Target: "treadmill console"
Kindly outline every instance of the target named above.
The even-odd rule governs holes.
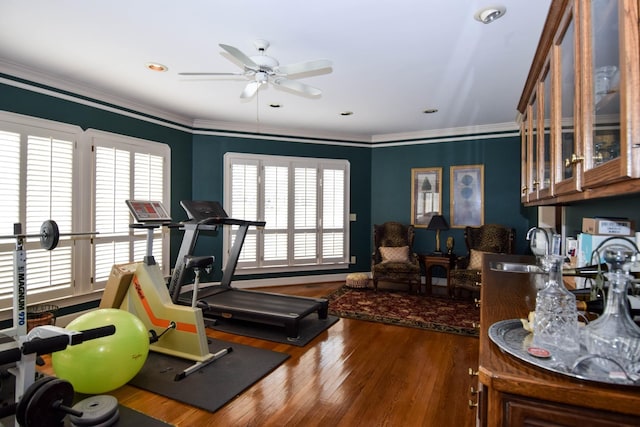
[[[180,202],[187,215],[190,220],[201,221],[214,218],[219,219],[225,219],[229,217],[219,202],[215,201],[202,201],[184,200]]]

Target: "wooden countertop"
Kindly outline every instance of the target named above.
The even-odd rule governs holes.
[[[534,280],[534,275],[491,271],[489,267],[489,262],[506,261],[535,263],[534,257],[514,255],[491,255],[484,256],[483,275],[481,297],[481,324],[479,366],[479,380],[490,389],[497,392],[514,394],[542,400],[640,416],[640,387],[603,384],[574,378],[551,372],[527,363],[501,351],[491,340],[488,335],[488,329],[495,322],[507,319],[526,318],[529,312],[535,309],[536,290]]]

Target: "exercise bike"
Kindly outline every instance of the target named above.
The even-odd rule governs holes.
[[[53,425],[60,423],[68,414],[78,417],[84,415],[70,406],[74,397],[74,387],[67,381],[50,377],[37,378],[36,367],[39,356],[66,349],[70,345],[76,345],[86,341],[114,334],[116,328],[112,325],[81,331],[72,331],[51,325],[38,326],[29,331],[27,329],[26,291],[27,287],[25,238],[39,237],[42,249],[52,250],[58,245],[60,235],[56,221],[48,220],[42,224],[39,234],[23,235],[21,223],[15,223],[13,235],[0,236],[0,239],[15,239],[14,260],[13,311],[13,326],[0,331],[6,338],[0,345],[0,365],[10,365],[7,371],[15,377],[15,388],[12,402],[3,402],[0,406],[0,419],[15,414],[15,423],[24,427],[42,425],[43,422]],[[85,235],[97,233],[67,233],[66,235]]]
[[[232,351],[231,346],[212,354],[209,350],[202,310],[198,307],[195,297],[190,306],[174,304],[170,297],[164,277],[153,256],[153,234],[155,229],[172,224],[172,220],[160,202],[126,200],[127,205],[136,222],[130,227],[147,230],[146,253],[143,261],[134,263],[113,266],[99,308],[121,308],[137,316],[145,325],[150,334],[150,350],[195,362],[194,364],[175,376],[176,381],[181,379],[222,357]],[[197,257],[191,256],[182,261],[195,273],[194,289],[198,288],[201,271],[211,269],[213,264],[213,256]]]

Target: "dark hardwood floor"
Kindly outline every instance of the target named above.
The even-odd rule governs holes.
[[[445,426],[465,427],[475,425],[475,409],[469,408],[470,386],[477,381],[468,376],[469,367],[477,368],[478,342],[476,338],[347,319],[342,319],[304,348],[254,339],[208,330],[208,335],[214,338],[288,353],[292,356],[281,366],[215,413],[211,413],[126,385],[112,393],[122,404],[177,426]],[[326,296],[343,283],[326,283],[275,288],[267,290],[308,296]]]

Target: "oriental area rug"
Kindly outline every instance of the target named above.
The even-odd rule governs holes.
[[[377,292],[371,289],[351,288],[345,286],[328,296],[329,302],[329,313],[341,317],[423,329],[470,336],[478,336],[478,331],[473,325],[479,323],[480,317],[479,310],[472,301],[456,300],[445,297],[418,295],[402,291],[378,290]]]

